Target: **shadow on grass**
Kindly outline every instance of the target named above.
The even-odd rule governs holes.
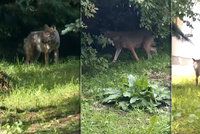
[[[20,120],[24,123],[28,125],[29,124],[35,123],[37,122],[48,121],[53,119],[56,118],[66,117],[66,115],[76,114],[80,113],[80,101],[79,96],[74,96],[72,97],[67,99],[62,102],[58,105],[56,106],[40,107],[33,109],[22,110],[18,109],[14,109],[2,110],[2,114],[3,112],[6,116],[5,117],[1,119],[1,124],[9,123],[13,123],[17,121],[15,120]]]
[[[71,115],[67,117],[63,118],[61,118],[54,120],[49,121],[51,122],[46,122],[42,124],[36,123],[37,124],[33,124],[26,129],[26,133],[32,134],[33,133],[38,133],[42,134],[40,133],[51,134],[57,133],[70,134],[79,134],[80,132],[80,115],[78,114],[74,114],[76,115]]]
[[[35,109],[29,109],[22,112],[22,110],[19,114],[16,109],[10,110],[1,110],[0,112],[3,113],[1,116],[4,114],[4,117],[0,117],[1,122],[0,123],[2,126],[6,124],[14,125],[15,123],[21,121],[23,125],[22,126],[21,128],[28,133],[49,133],[47,134],[60,133],[79,134],[80,126],[80,100],[78,95],[72,97],[65,100],[58,105],[57,106],[39,107]]]
[[[17,80],[15,80],[14,87],[22,87],[42,85],[48,90],[53,89],[51,88],[55,86],[53,85],[64,85],[67,83],[73,82],[78,83],[79,75],[79,70],[78,66],[71,65],[65,66],[59,67],[61,66],[50,68],[48,68],[44,69],[43,66],[41,70],[31,70],[27,72],[21,70],[15,74],[14,74],[17,78]]]

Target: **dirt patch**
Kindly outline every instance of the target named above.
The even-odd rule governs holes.
[[[26,132],[27,133],[32,134],[30,133],[42,132],[46,132],[51,131],[57,129],[64,129],[70,125],[76,122],[79,122],[80,120],[80,114],[75,114],[77,115],[69,115],[69,116],[57,119],[54,119],[48,122],[43,123],[39,124],[41,123],[36,123],[29,126]],[[78,130],[74,131],[78,134],[79,131]],[[75,134],[74,132],[73,133]]]
[[[151,80],[156,81],[160,83],[164,86],[166,87],[170,87],[171,86],[170,82],[171,84],[171,76],[172,75],[161,72],[155,72],[151,71],[148,75]]]

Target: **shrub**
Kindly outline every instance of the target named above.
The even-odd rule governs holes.
[[[143,76],[139,78],[140,77],[134,77],[133,75],[129,75],[128,78],[128,82],[126,83],[124,83],[124,87],[122,88],[110,88],[104,89],[104,98],[102,102],[105,104],[113,104],[121,108],[122,110],[126,111],[133,108],[140,108],[146,110],[151,113],[154,112],[155,112],[156,108],[157,108],[170,105],[170,90],[169,90],[164,87],[159,86],[159,85],[154,83],[150,83],[147,78]]]
[[[108,41],[108,39],[103,37],[102,35],[98,36],[92,36],[89,34],[84,33],[82,34],[81,43],[82,44],[81,51],[81,63],[83,71],[83,73],[89,71],[89,72],[94,71],[99,71],[104,70],[108,68],[108,60],[102,57],[100,57],[96,54],[98,53],[96,49],[92,47],[97,41],[97,44],[101,44],[101,47],[105,47]]]

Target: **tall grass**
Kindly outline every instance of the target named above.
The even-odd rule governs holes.
[[[200,90],[199,86],[195,86],[195,78],[194,76],[190,76],[186,77],[182,76],[184,77],[173,77],[172,82],[172,90],[173,88],[172,97],[172,118],[173,116],[172,125],[172,133],[177,134],[196,134],[200,133],[200,123],[199,125],[200,119]]]

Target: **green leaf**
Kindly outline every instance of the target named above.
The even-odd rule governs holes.
[[[147,83],[149,83],[147,78],[143,76],[144,77],[141,77],[135,81],[135,85],[137,89],[143,90],[148,88],[149,86],[149,84]]]
[[[103,101],[104,102],[108,103],[113,102],[117,102],[114,104],[116,104],[124,110],[126,110],[131,107],[128,106],[130,106],[133,108],[141,108],[148,111],[148,112],[152,113],[156,112],[156,107],[163,106],[169,106],[170,104],[170,93],[168,89],[161,87],[157,84],[149,84],[149,83],[146,77],[142,77],[144,78],[140,78],[136,79],[136,84],[133,86],[132,87],[122,86],[121,89],[110,88],[106,89],[104,95],[107,96]],[[123,81],[123,84],[126,84],[127,81]],[[137,86],[137,88],[134,87]]]
[[[131,93],[127,91],[123,93],[124,98],[125,97],[129,97],[130,98],[131,97]]]
[[[136,77],[132,75],[129,75],[128,78],[129,87],[131,87],[135,85]]]
[[[123,102],[119,102],[119,107],[123,109],[121,110],[127,111],[128,109],[129,104],[127,102],[121,101]]]
[[[136,102],[136,101],[140,99],[136,97],[132,97],[130,100],[131,105],[132,104]]]
[[[122,95],[120,94],[115,94],[111,95],[106,98],[101,102],[105,103],[109,103],[117,101],[117,99]]]
[[[117,94],[121,94],[121,91],[113,88],[106,88],[108,89],[104,89],[104,95],[108,95]]]

